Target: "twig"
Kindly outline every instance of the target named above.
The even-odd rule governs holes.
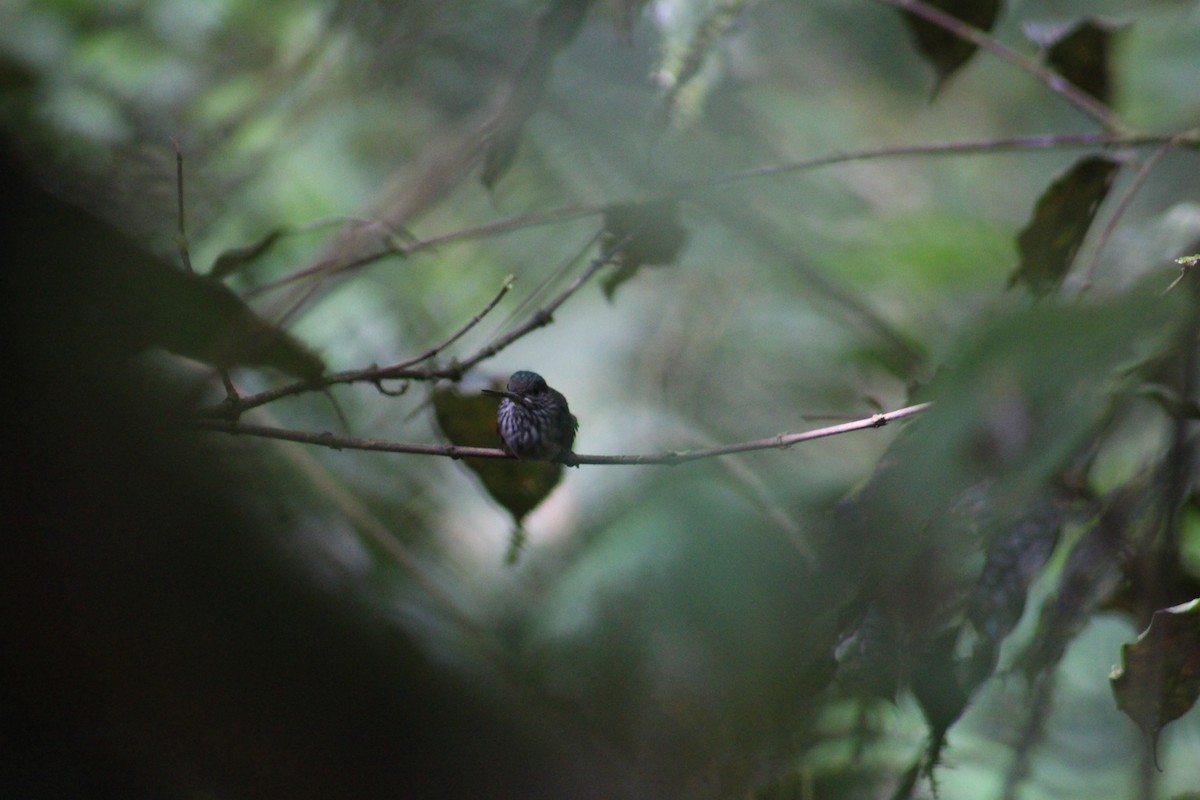
[[[911,156],[946,156],[1024,150],[1080,148],[1121,146],[1130,147],[1184,140],[1190,134],[1148,134],[1124,135],[1107,132],[1082,132],[1066,134],[1046,134],[934,143],[888,146],[832,153],[794,161],[756,167],[715,177],[698,179],[679,186],[682,192],[690,192],[710,187],[717,187],[743,181],[851,162]]]
[[[799,443],[865,429],[881,428],[893,421],[918,414],[933,405],[927,402],[841,424],[798,433],[786,433],[767,438],[710,448],[639,455],[575,455],[570,465],[655,465],[672,466],[682,463],[749,451],[787,448]],[[395,442],[384,440],[336,436],[328,432],[314,433],[222,419],[200,419],[195,426],[202,430],[254,436],[322,446],[338,450],[357,450],[417,454],[452,458],[513,459],[511,455],[497,448]]]
[[[1048,88],[1099,122],[1108,130],[1116,132],[1122,131],[1123,127],[1111,109],[1036,59],[1022,54],[1002,43],[987,33],[919,0],[877,0],[882,3],[913,14],[952,33],[959,38],[972,43],[1038,78]]]
[[[359,382],[370,382],[377,383],[385,379],[418,379],[429,380],[444,376],[430,370],[412,371],[411,367],[436,356],[468,332],[496,307],[500,301],[513,287],[515,280],[510,274],[505,280],[497,294],[476,314],[466,323],[448,337],[419,355],[398,363],[382,367],[374,366],[369,368],[330,374],[318,381],[299,381],[256,394],[225,401],[219,405],[209,410],[209,414],[221,417],[235,417],[248,410],[282,398],[311,391],[318,391],[334,385]],[[445,371],[456,370],[454,366]]]
[[[401,370],[430,359],[442,352],[476,326],[488,314],[496,307],[504,296],[511,290],[515,283],[515,276],[508,275],[499,291],[486,306],[464,325],[448,337],[425,352],[419,355],[390,367],[381,369],[376,377],[381,379],[390,377],[391,372]]]
[[[611,263],[628,241],[636,232],[636,228],[620,240],[610,245],[590,263],[588,267],[558,295],[548,303],[534,312],[528,320],[460,362],[455,369],[454,375],[459,375],[484,360],[493,356],[527,334],[550,323],[553,319],[553,314],[593,276],[601,269]],[[440,377],[453,377],[451,374]]]
[[[381,249],[339,264],[334,260],[326,260],[246,291],[245,296],[249,297],[285,286],[316,274],[322,274],[329,277],[369,265],[386,258],[396,256],[403,258],[418,252],[457,242],[500,235],[511,231],[570,221],[603,213],[606,205],[569,207],[540,213],[515,216],[425,239],[400,243],[392,235]]]
[[[1173,136],[1159,147],[1148,157],[1135,174],[1130,184],[1121,197],[1098,237],[1083,271],[1081,284],[1075,298],[1080,299],[1091,288],[1093,276],[1101,255],[1117,225],[1153,170],[1164,156],[1177,145],[1180,136]]]

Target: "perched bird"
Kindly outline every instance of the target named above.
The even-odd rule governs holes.
[[[485,394],[502,397],[497,413],[497,426],[506,449],[519,459],[538,459],[570,463],[574,457],[572,449],[579,422],[570,412],[567,400],[561,393],[548,386],[542,376],[530,371],[518,371],[511,376],[505,391],[484,390]]]

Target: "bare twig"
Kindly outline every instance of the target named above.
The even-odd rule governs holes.
[[[1177,145],[1179,137],[1173,136],[1154,151],[1142,164],[1118,202],[1097,239],[1082,274],[1082,281],[1075,299],[1079,299],[1091,288],[1093,276],[1101,255],[1117,225],[1151,173],[1165,155]]]
[[[570,465],[653,465],[672,466],[682,463],[750,451],[788,448],[799,443],[861,430],[883,427],[893,421],[918,414],[933,405],[927,402],[841,424],[798,433],[783,433],[771,437],[728,445],[687,451],[669,451],[656,454],[632,455],[575,455]],[[511,455],[500,449],[451,445],[408,443],[337,436],[327,432],[315,433],[220,419],[201,419],[196,424],[198,429],[289,441],[338,449],[418,454],[453,458],[513,459]]]
[[[446,244],[500,235],[511,231],[570,221],[603,213],[606,207],[597,205],[563,208],[535,214],[520,215],[432,237],[428,239],[401,242],[394,236],[388,236],[380,250],[340,263],[335,260],[327,260],[251,289],[244,294],[248,297],[273,290],[317,274],[329,277],[369,265],[389,257],[397,256],[403,258],[421,251],[433,249]]]
[[[1097,121],[1110,131],[1123,131],[1123,126],[1109,107],[1087,93],[1036,59],[1022,54],[1002,43],[987,33],[919,0],[879,0],[877,1],[913,14],[983,49],[1038,78],[1048,88]]]
[[[1107,132],[1094,131],[1064,134],[1045,134],[933,143],[888,146],[832,153],[794,161],[756,167],[715,177],[699,179],[682,185],[680,190],[688,193],[710,187],[717,187],[743,181],[769,177],[844,163],[892,158],[920,156],[948,156],[1028,150],[1109,147],[1119,146],[1130,147],[1158,144],[1186,139],[1189,134],[1149,134],[1123,135]]]
[[[505,295],[511,290],[515,283],[515,276],[509,275],[505,280],[499,292],[489,301],[487,305],[470,320],[451,335],[422,354],[387,368],[382,369],[377,377],[381,379],[390,377],[390,371],[400,370],[431,359],[443,351],[476,326],[488,314],[494,309]]]
[[[443,376],[429,370],[413,371],[411,367],[436,356],[468,332],[496,307],[500,301],[513,287],[515,280],[510,274],[505,280],[497,294],[470,320],[445,339],[419,355],[392,365],[333,373],[316,382],[299,381],[253,395],[227,400],[220,405],[210,410],[210,414],[222,417],[235,417],[248,410],[282,398],[312,391],[318,391],[334,385],[359,382],[378,383],[385,379],[419,379],[428,380]]]

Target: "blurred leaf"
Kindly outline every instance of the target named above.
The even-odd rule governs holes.
[[[1040,304],[1006,318],[989,320],[949,361],[950,366],[934,377],[925,394],[935,405],[902,431],[865,487],[843,507],[827,557],[836,579],[884,604],[899,629],[898,637],[917,653],[923,652],[964,610],[978,582],[978,554],[993,531],[1018,530],[1034,539],[1052,536],[1053,513],[1038,521],[1047,488],[1092,442],[1111,409],[1111,394],[1122,378],[1122,368],[1144,350],[1169,340],[1175,325],[1174,305],[1165,307],[1156,295],[1136,295],[1089,307]],[[1076,577],[1062,593],[1063,612],[1046,628],[1045,649],[1035,660],[1039,666],[1057,659],[1061,645],[1120,581],[1118,511],[1123,505],[1113,501],[1106,522],[1087,538],[1099,552],[1084,550],[1077,554]],[[984,586],[980,591],[1012,616],[1020,598],[1004,596]],[[983,613],[980,618],[996,637],[1004,626],[1000,607],[994,620]],[[1035,568],[1018,560],[1009,579]]]
[[[538,107],[549,79],[554,58],[576,38],[593,0],[553,0],[539,18],[534,42],[513,79],[511,90],[503,106],[489,126],[484,146],[484,162],[481,174],[481,181],[490,191],[510,168],[515,157],[523,127]]]
[[[627,43],[632,41],[634,26],[648,4],[650,0],[608,0],[607,4],[611,9],[615,19],[615,26],[623,41]]]
[[[642,265],[664,265],[676,262],[687,239],[687,231],[680,221],[678,202],[665,200],[640,203],[615,204],[605,210],[600,246],[603,251],[613,250],[616,269],[601,283],[605,296],[611,300],[618,286],[634,276]]]
[[[1076,542],[1068,556],[1054,594],[1042,608],[1033,638],[1015,660],[1014,665],[1032,678],[1041,672],[1053,669],[1061,659],[1067,646],[1102,605],[1111,599],[1120,587],[1128,544],[1137,539],[1153,499],[1152,488],[1140,479],[1110,493],[1105,499],[1102,510],[1092,526]]]
[[[210,277],[216,279],[222,279],[236,272],[252,263],[267,252],[282,236],[291,231],[291,227],[281,226],[272,230],[255,242],[239,247],[232,248],[221,253],[214,262],[209,272]]]
[[[1040,296],[1052,292],[1062,283],[1101,203],[1108,193],[1119,167],[1118,163],[1106,157],[1090,156],[1079,161],[1054,181],[1038,200],[1032,217],[1017,237],[1021,258],[1020,265],[1010,278],[1009,285],[1025,283],[1032,294]]]
[[[719,0],[696,26],[680,53],[669,55],[661,71],[663,75],[669,76],[670,85],[662,103],[662,119],[674,123],[679,123],[681,106],[686,106],[692,117],[702,104],[702,98],[710,86],[696,87],[699,91],[688,91],[697,83],[696,79],[708,61],[711,51],[732,27],[747,4],[747,0]],[[687,102],[682,101],[686,94]]]
[[[975,44],[965,40],[945,29],[909,12],[902,12],[903,18],[918,49],[935,70],[936,74],[935,94],[954,73],[968,61],[978,48]],[[999,14],[1002,5],[1001,0],[927,0],[926,4],[983,31],[991,31]]]
[[[970,659],[968,684],[973,687],[992,674],[995,668],[1000,645],[1021,619],[1025,608],[1027,591],[1056,547],[1064,521],[1064,508],[1060,501],[1047,497],[1034,505],[1027,514],[1011,528],[993,539],[988,547],[983,569],[968,605],[967,615],[979,639]]]
[[[1112,36],[1121,26],[1094,19],[1081,19],[1069,23],[1047,25],[1027,24],[1022,27],[1027,38],[1044,48],[1046,62],[1070,82],[1103,103],[1112,104],[1111,56]]]
[[[929,738],[925,766],[926,771],[932,770],[939,762],[946,739],[946,733],[964,711],[970,698],[971,690],[961,684],[958,661],[955,657],[958,629],[947,630],[933,642],[913,673],[912,690],[929,726]]]
[[[525,516],[540,504],[562,478],[564,466],[552,462],[465,458],[462,462],[477,475],[492,498],[510,513],[518,527],[509,554],[510,560],[520,546],[520,525]],[[496,428],[497,399],[479,394],[463,395],[454,386],[434,389],[433,402],[439,428],[453,444],[465,446],[500,447],[500,440]],[[504,389],[504,382],[495,382],[492,388]]]
[[[907,683],[911,661],[901,647],[895,622],[889,618],[885,607],[873,602],[866,610],[852,634],[840,642],[835,652],[837,664],[837,680],[843,689],[858,696],[894,701],[901,686]]]
[[[1110,677],[1111,686],[1117,706],[1156,742],[1162,727],[1186,713],[1200,696],[1200,599],[1156,611],[1149,626],[1133,643],[1121,647],[1121,666],[1114,669]]]
[[[23,174],[5,169],[0,179],[4,186],[3,202],[25,209],[26,221],[9,252],[25,251],[34,258],[28,274],[29,280],[53,282],[53,286],[35,289],[31,296],[44,303],[48,297],[59,297],[59,306],[74,308],[73,317],[60,323],[106,339],[94,344],[107,348],[114,358],[123,358],[154,346],[216,366],[269,366],[297,377],[312,380],[322,376],[324,363],[292,335],[262,319],[234,292],[209,277],[183,271],[151,255],[125,235],[96,218],[29,183]],[[37,311],[25,309],[32,316],[54,320],[63,314],[59,307]],[[78,260],[78,253],[87,253],[86,268],[64,273],[63,266]]]
[[[150,344],[159,345],[175,353],[223,367],[244,365],[273,367],[296,377],[316,381],[326,368],[320,359],[287,332],[261,319],[231,290],[207,277],[183,272],[164,265],[151,269],[147,263],[145,270],[131,270],[124,276],[129,282],[115,289],[125,295],[130,306],[143,314],[146,334]]]

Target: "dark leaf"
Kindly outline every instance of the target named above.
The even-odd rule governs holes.
[[[509,95],[494,119],[489,123],[483,147],[484,162],[481,174],[481,181],[490,191],[504,175],[514,161],[522,129],[539,105],[551,72],[555,57],[574,40],[582,26],[592,0],[553,0],[538,19],[535,40],[514,77]]]
[[[647,265],[664,265],[674,263],[678,258],[687,238],[687,232],[680,219],[678,203],[671,201],[651,201],[653,202],[619,204],[608,207],[604,215],[604,226],[600,241],[602,251],[611,252],[618,268],[606,278],[602,285],[605,294],[610,300],[619,285],[634,276],[640,267]]]
[[[968,606],[967,615],[979,639],[970,661],[968,685],[974,687],[993,672],[1001,643],[1016,626],[1024,611],[1028,588],[1045,564],[1056,546],[1064,521],[1063,506],[1051,499],[1046,499],[1032,507],[1030,512],[1010,529],[993,539],[988,548],[983,569]]]
[[[1085,19],[1059,25],[1024,25],[1025,35],[1044,49],[1046,62],[1066,79],[1101,102],[1109,105],[1112,99],[1112,87],[1110,61],[1113,35],[1120,27],[1114,24],[1092,19]]]
[[[902,682],[907,681],[906,654],[902,652],[896,625],[882,606],[873,602],[864,614],[852,634],[838,645],[835,655],[837,662],[837,680],[843,689],[861,697],[894,700]]]
[[[910,12],[902,12],[903,18],[919,51],[934,68],[937,76],[934,94],[975,53],[977,46],[944,28]],[[1000,0],[926,0],[926,4],[946,14],[983,31],[990,31],[996,22],[1002,4]]]
[[[1063,281],[1101,203],[1108,193],[1119,167],[1117,162],[1103,156],[1090,156],[1079,161],[1052,183],[1039,199],[1031,219],[1018,236],[1021,264],[1010,278],[1009,286],[1024,282],[1033,295],[1041,296],[1054,291]]]
[[[163,265],[159,268],[126,273],[129,283],[116,291],[127,294],[125,301],[141,318],[148,344],[161,346],[172,352],[218,366],[269,366],[300,378],[315,380],[325,371],[323,362],[290,334],[258,317],[235,293],[211,278],[184,272]]]
[[[55,305],[26,308],[29,319],[47,327],[47,347],[73,329],[84,332],[94,346],[118,361],[153,346],[215,366],[269,366],[300,378],[316,379],[325,371],[323,362],[290,334],[257,316],[239,296],[212,278],[183,271],[151,255],[126,236],[96,218],[29,183],[22,174],[7,169],[1,180],[6,205],[24,208],[26,221],[11,252],[28,251],[36,258],[29,280],[48,284],[31,289],[29,303],[46,303],[54,297]],[[68,317],[61,308],[76,309]]]
[[[1137,538],[1139,529],[1143,525],[1154,494],[1143,479],[1110,493],[1095,524],[1075,543],[1067,559],[1055,595],[1043,606],[1033,639],[1016,660],[1017,666],[1032,677],[1057,665],[1069,643],[1099,608],[1116,594],[1122,582],[1124,562],[1129,543]]]
[[[285,234],[291,231],[288,227],[281,227],[274,229],[258,240],[247,245],[226,250],[218,256],[209,272],[209,276],[215,279],[222,279],[249,265],[263,255]]]
[[[490,495],[511,514],[518,527],[510,551],[510,559],[520,547],[520,524],[524,517],[540,504],[561,479],[564,469],[562,464],[548,462],[466,458],[464,462],[479,478]],[[437,388],[432,395],[438,427],[453,444],[465,446],[499,447],[501,443],[496,428],[497,399],[479,394],[463,395],[455,387]],[[492,388],[504,389],[503,382],[497,382]]]
[[[1149,626],[1134,643],[1122,645],[1121,666],[1114,669],[1110,677],[1111,686],[1117,706],[1156,742],[1162,727],[1186,713],[1200,696],[1200,598],[1187,603],[1156,611]]]
[[[955,648],[958,636],[957,628],[945,632],[934,641],[914,670],[912,682],[912,690],[929,725],[929,746],[927,752],[926,768],[931,769],[938,763],[947,731],[961,715],[967,706],[970,694],[962,685],[959,678],[959,666],[955,656]]]

